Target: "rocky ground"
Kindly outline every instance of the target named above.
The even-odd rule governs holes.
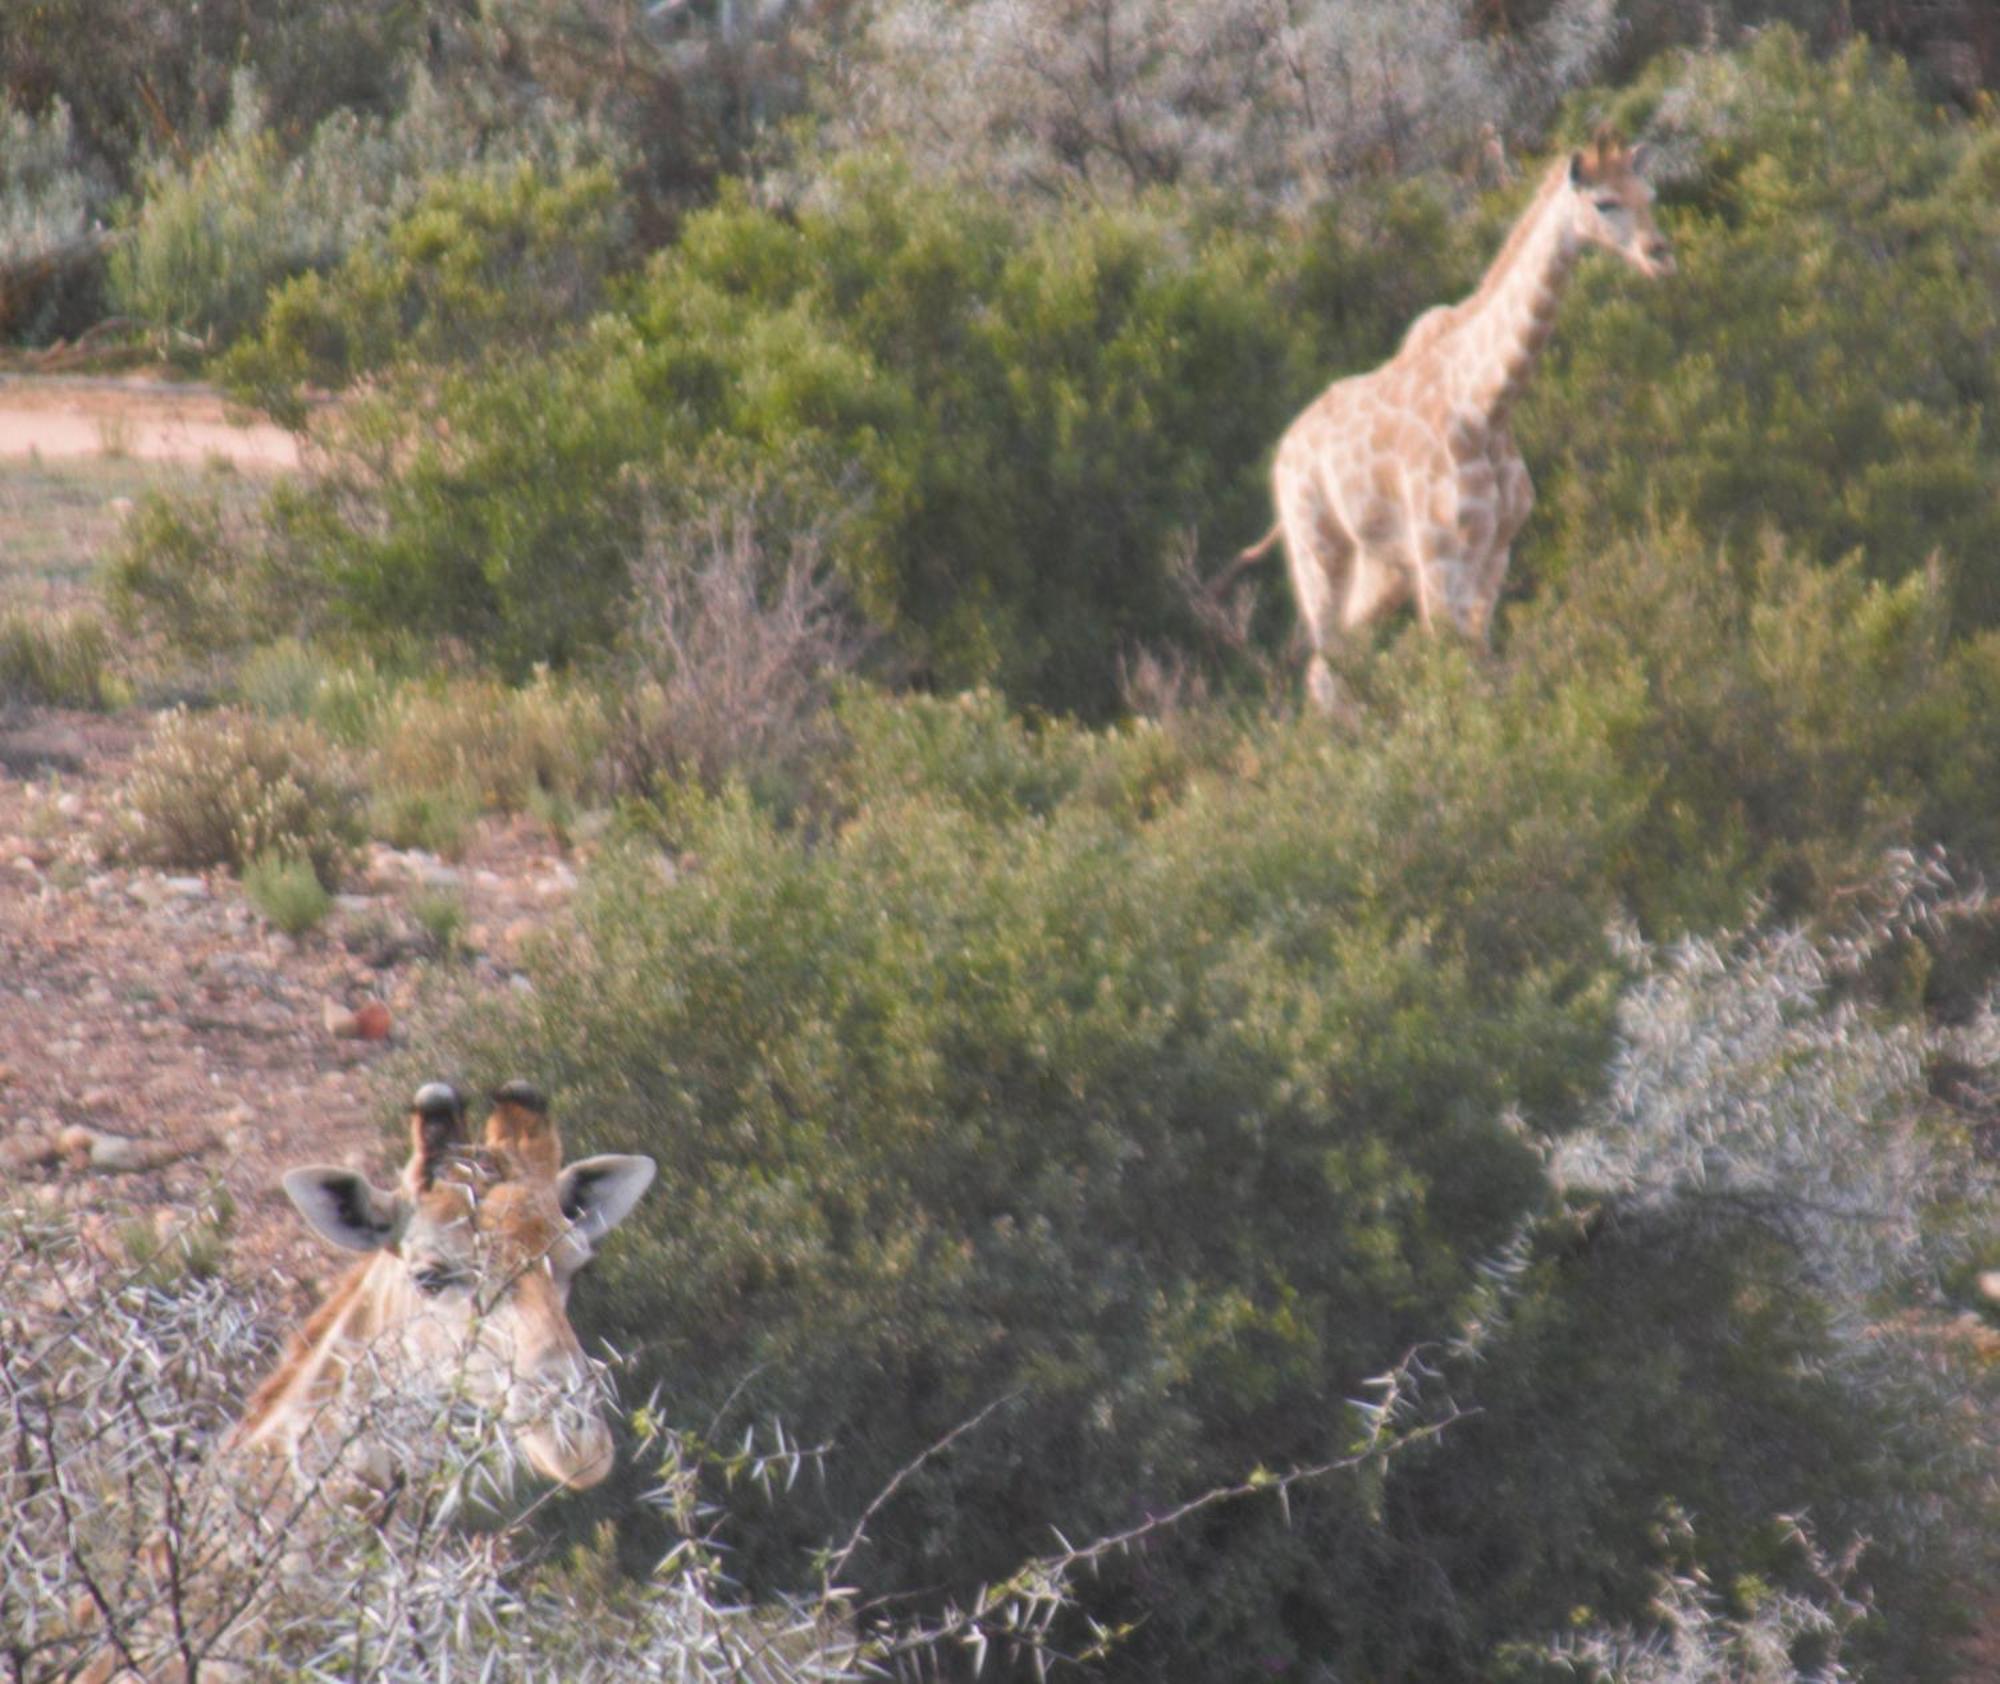
[[[269,926],[227,872],[179,875],[120,864],[103,846],[125,768],[150,729],[150,719],[34,711],[0,716],[0,1173],[41,1203],[74,1211],[109,1244],[123,1244],[135,1218],[169,1231],[225,1191],[233,1210],[225,1267],[260,1284],[260,1296],[284,1309],[302,1310],[341,1262],[303,1228],[277,1186],[284,1169],[309,1161],[346,1164],[392,1180],[383,1066],[414,1021],[471,991],[527,986],[511,963],[530,934],[560,916],[576,881],[570,860],[532,821],[488,821],[461,862],[376,845],[325,925],[295,940]],[[449,954],[410,910],[418,891],[458,897],[464,918]]]

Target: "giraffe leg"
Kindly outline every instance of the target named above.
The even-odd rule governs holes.
[[[1321,490],[1310,478],[1291,477],[1278,486],[1276,500],[1285,537],[1287,560],[1297,606],[1311,647],[1306,676],[1307,697],[1316,711],[1329,718],[1340,711],[1339,689],[1324,654],[1337,635],[1340,619],[1338,607],[1354,562],[1355,548]]]
[[[1438,617],[1472,640],[1482,639],[1485,619],[1478,569],[1465,553],[1455,533],[1433,526],[1422,535],[1418,571],[1418,600],[1420,617],[1427,632],[1434,630]]]

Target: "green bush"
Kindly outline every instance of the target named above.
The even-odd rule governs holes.
[[[592,1299],[592,1330],[643,1350],[633,1375],[727,1436],[772,1413],[802,1442],[831,1442],[823,1507],[785,1524],[744,1509],[743,1572],[782,1582],[820,1529],[837,1533],[896,1471],[996,1399],[1009,1400],[898,1490],[848,1571],[871,1595],[966,1587],[1007,1572],[1058,1528],[1075,1541],[1135,1522],[1216,1483],[1325,1458],[1346,1442],[1342,1401],[1416,1345],[1473,1324],[1480,1363],[1446,1361],[1453,1393],[1484,1412],[1399,1462],[1371,1502],[1331,1490],[1227,1511],[1166,1537],[1083,1593],[1093,1616],[1137,1627],[1111,1663],[1113,1677],[1217,1679],[1321,1667],[1344,1676],[1484,1679],[1497,1648],[1586,1621],[1643,1621],[1659,1563],[1654,1518],[1676,1496],[1701,1513],[1703,1572],[1781,1575],[1770,1516],[1809,1502],[1836,1532],[1874,1531],[1901,1676],[1937,1677],[1950,1598],[1924,1539],[1885,1532],[1898,1478],[1922,1483],[1885,1424],[1918,1419],[1827,1347],[1829,1311],[1767,1193],[1720,1182],[1699,1208],[1607,1192],[1619,1215],[1561,1212],[1529,1133],[1595,1139],[1569,1174],[1581,1202],[1626,1127],[1601,1099],[1625,960],[1607,933],[1621,877],[1658,814],[1653,769],[1631,765],[1660,705],[1639,670],[1561,684],[1409,638],[1376,665],[1368,724],[1347,740],[1304,725],[1195,736],[1022,723],[995,697],[843,703],[847,754],[828,776],[833,822],[812,836],[782,830],[741,796],[679,798],[660,822],[683,853],[677,874],[636,847],[613,855],[588,885],[578,930],[535,960],[535,994],[462,1022],[441,1054],[467,1070],[536,1067],[603,1133],[658,1155],[665,1186]],[[1766,1049],[1818,1012],[1816,983],[1764,986],[1680,1006],[1657,990],[1627,1009],[1628,1058],[1709,1060],[1713,1105],[1739,1104],[1753,1133],[1784,1103],[1806,1111],[1836,1165],[1857,1089],[1821,1051],[1865,1046],[1871,1082],[1908,1104],[1917,1066],[1858,1022]],[[1723,901],[1739,881],[1698,855],[1662,897]],[[1640,1067],[1617,1092],[1648,1108],[1708,1094],[1696,1073],[1663,1087]]]
[[[606,1265],[597,1331],[647,1341],[638,1376],[725,1433],[770,1410],[806,1441],[834,1440],[825,1510],[798,1534],[767,1528],[744,1566],[782,1575],[814,1524],[838,1525],[914,1454],[996,1398],[1019,1396],[869,1527],[871,1588],[973,1583],[1040,1547],[1048,1528],[1106,1529],[1249,1467],[1335,1454],[1350,1431],[1339,1399],[1469,1306],[1479,1257],[1502,1244],[1539,1195],[1535,1158],[1498,1120],[1516,1102],[1546,1119],[1573,1116],[1602,1063],[1615,963],[1605,943],[1603,868],[1626,818],[1597,717],[1579,700],[1545,714],[1496,700],[1461,658],[1425,649],[1379,746],[1347,749],[1306,728],[1247,743],[1227,775],[1185,759],[1152,727],[1100,738],[1009,723],[998,700],[848,704],[855,755],[832,780],[845,819],[820,845],[779,831],[739,797],[681,801],[673,823],[693,860],[673,886],[641,852],[619,856],[593,884],[577,938],[538,973],[532,998],[467,1035],[466,1068],[506,1059],[544,1072],[605,1135],[642,1141],[663,1163],[657,1219]],[[1292,1652],[1337,1613],[1316,1588],[1324,1564],[1368,1530],[1349,1502],[1294,1506],[1301,1531],[1230,1523],[1232,1589],[1211,1595],[1201,1546],[1167,1543],[1104,1595],[1099,1612],[1145,1618],[1134,1667],[1232,1676],[1230,1657]]]
[[[284,637],[310,634],[334,616],[324,584],[286,562],[285,551],[260,529],[257,514],[227,505],[218,493],[150,491],[128,518],[104,569],[105,592],[114,616],[126,630],[156,638],[177,654],[204,662],[234,656]]]
[[[493,355],[514,357],[544,346],[597,310],[625,245],[612,173],[604,165],[549,178],[524,161],[509,171],[472,171],[427,182],[414,205],[330,272],[302,275],[273,292],[258,335],[235,346],[219,371],[242,394],[291,424],[303,422],[305,385],[337,389],[395,362],[452,363]]]
[[[362,630],[402,625],[470,641],[518,673],[537,660],[569,660],[610,641],[649,510],[687,517],[721,485],[756,500],[780,491],[827,533],[828,552],[864,613],[913,667],[947,685],[994,680],[1015,696],[1100,714],[1116,707],[1116,657],[1137,641],[1190,631],[1164,552],[1184,526],[1247,534],[1263,516],[1256,460],[1286,415],[1288,330],[1259,304],[1258,258],[1247,244],[1220,236],[1198,241],[1147,213],[1069,212],[1045,227],[912,182],[892,169],[855,167],[826,206],[786,219],[733,197],[691,220],[637,294],[628,320],[604,319],[553,352],[485,373],[429,378],[363,409],[323,484],[273,509],[286,544],[308,557]]]
[[[49,615],[17,611],[0,614],[0,701],[100,710],[112,704],[123,688],[109,673],[110,640],[99,620],[89,614]]]
[[[1508,657],[1523,684],[1604,683],[1644,698],[1620,717],[1610,748],[1646,809],[1615,869],[1624,901],[1653,930],[1703,929],[1738,918],[1757,897],[1772,897],[1781,914],[1812,916],[1842,902],[1892,847],[1943,846],[1970,870],[2000,865],[2000,831],[1990,793],[2000,775],[2000,634],[1951,637],[1951,579],[1938,568],[1912,574],[1894,585],[1868,580],[1857,559],[1817,568],[1774,539],[1740,560],[1686,526],[1607,544],[1575,560],[1558,588],[1514,616]]]
[[[170,867],[228,866],[240,871],[261,856],[276,855],[305,862],[324,887],[339,884],[350,849],[360,841],[360,791],[339,753],[307,725],[226,712],[202,715],[179,709],[163,716],[120,791],[125,809],[115,843],[128,857]]]

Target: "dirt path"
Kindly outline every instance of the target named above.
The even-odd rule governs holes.
[[[0,458],[37,456],[47,459],[106,455],[195,464],[222,460],[249,471],[282,472],[299,468],[298,442],[293,435],[266,422],[232,419],[230,408],[214,388],[143,379],[0,375]]]

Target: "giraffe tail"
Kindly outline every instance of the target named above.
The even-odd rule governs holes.
[[[1282,522],[1275,524],[1260,540],[1239,553],[1232,567],[1232,574],[1249,566],[1262,559],[1278,541],[1282,533]]]
[[[1272,528],[1256,543],[1240,552],[1208,585],[1208,594],[1219,598],[1245,570],[1264,558],[1278,541],[1282,533],[1282,523],[1274,523]]]

